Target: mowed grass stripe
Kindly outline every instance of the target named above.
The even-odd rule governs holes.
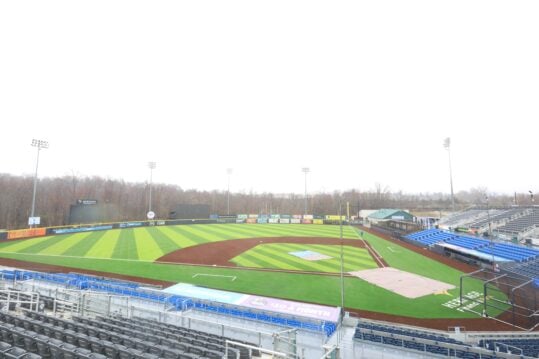
[[[198,225],[191,227],[194,229],[204,234],[204,237],[213,242],[218,241],[233,239],[238,239],[237,235],[231,234],[214,227],[214,223],[209,225]]]
[[[331,271],[335,270],[333,266],[328,264],[322,263],[316,263],[313,261],[308,261],[289,254],[281,248],[269,245],[257,247],[256,252],[260,254],[270,258],[286,264],[298,270],[320,271],[324,272],[327,271]]]
[[[261,227],[265,225],[249,224],[236,224],[237,228],[234,228],[235,231],[246,234],[246,238],[270,237],[283,236],[287,236],[281,232],[278,236],[272,231],[268,231]]]
[[[73,256],[78,256],[82,257],[85,256],[92,246],[104,236],[109,231],[97,231],[89,233],[89,235],[75,245],[66,250],[62,255]]]
[[[158,230],[164,234],[168,238],[177,246],[177,249],[193,246],[199,244],[195,240],[189,237],[184,233],[177,230],[178,229],[174,226],[170,227],[159,227]]]
[[[52,236],[53,237],[48,237],[39,241],[35,241],[28,247],[24,249],[25,254],[26,253],[38,253],[52,245],[63,240],[65,238],[60,238]]]
[[[364,267],[370,267],[374,268],[378,267],[366,249],[348,246],[343,246],[344,260],[345,264],[353,264],[358,265]],[[332,245],[311,245],[308,250],[314,251],[331,256],[340,260],[340,246]],[[297,246],[295,251],[304,249],[304,247]]]
[[[107,258],[111,258],[121,232],[119,229],[107,231],[100,239],[94,243],[92,247],[87,251],[86,256],[90,257]]]
[[[358,267],[363,268],[373,268],[377,267],[375,263],[370,256],[365,250],[358,248],[348,246],[344,246],[343,249],[345,267],[355,269]],[[332,268],[335,266],[333,262],[337,260],[339,264],[337,270],[340,271],[340,246],[336,246],[339,248],[329,248],[334,246],[312,245],[308,246],[304,246],[291,244],[282,247],[284,248],[289,252],[293,252],[307,250],[313,251],[330,256],[333,259],[322,260],[327,263],[327,261],[332,261]],[[318,263],[322,263],[322,261],[317,261]],[[357,255],[360,256],[358,259]]]
[[[121,229],[120,234],[112,255],[112,258],[131,259],[138,259],[138,254],[134,235],[133,228],[127,229]]]
[[[329,263],[321,261],[310,261],[300,258],[289,253],[290,252],[298,251],[298,248],[292,247],[287,244],[268,244],[256,247],[262,252],[267,254],[265,255],[275,256],[279,256],[282,260],[290,263],[294,263],[295,266],[303,270],[319,271],[324,272],[332,272],[336,270],[335,266]]]
[[[144,228],[138,228],[134,230],[135,241],[137,250],[137,255],[140,260],[152,260],[156,259],[160,257],[164,254],[160,247],[149,232]]]
[[[211,226],[212,230],[217,234],[217,233],[227,237],[229,239],[235,239],[252,238],[256,237],[260,234],[252,231],[240,230],[241,225],[237,224],[215,224]]]
[[[259,263],[264,268],[272,268],[294,270],[299,270],[302,268],[299,268],[290,263],[280,260],[283,258],[273,258],[265,254],[260,251],[249,251],[249,253],[245,255],[247,259]]]
[[[326,228],[321,225],[282,224],[273,224],[277,230],[285,230],[291,236],[297,236],[320,237],[332,237],[337,238],[341,233],[333,227]],[[346,233],[343,226],[343,237]]]
[[[192,229],[190,225],[178,225],[171,228],[177,233],[180,234],[186,238],[188,238],[192,240],[194,244],[200,244],[210,242],[206,237],[202,235],[197,231]]]
[[[86,239],[91,233],[85,232],[87,233],[81,233],[73,234],[64,238],[56,243],[53,244],[39,252],[40,254],[55,255],[59,255],[64,253],[72,247],[76,245],[80,242]]]
[[[4,246],[0,247],[2,252],[25,252],[25,249],[52,238],[50,235],[46,237],[36,238],[32,239],[18,240],[11,242],[3,242]],[[64,236],[61,237],[64,238]]]
[[[170,238],[168,234],[164,232],[158,227],[147,227],[146,229],[156,243],[159,247],[162,253],[166,254],[178,249],[178,245]]]
[[[292,224],[268,224],[268,226],[273,226],[278,229],[282,229],[286,231],[291,234],[301,234],[305,236],[318,237],[331,237],[338,238],[340,235],[340,231],[339,226],[322,225]],[[357,233],[348,226],[343,226],[343,237],[348,238],[357,238]]]
[[[242,257],[237,257],[230,261],[244,267],[252,267],[261,268],[261,266],[257,263],[249,260],[244,256],[240,256]]]

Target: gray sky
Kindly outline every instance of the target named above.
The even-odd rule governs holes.
[[[4,1],[0,3],[0,173],[33,174],[36,151],[30,144],[33,137],[50,141],[50,148],[41,153],[39,176],[96,175],[141,182],[149,178],[148,160],[157,161],[154,180],[197,189],[226,189],[226,168],[233,168],[231,191],[303,192],[304,178],[300,168],[309,166],[308,191],[372,189],[377,182],[397,192],[449,192],[448,157],[442,145],[445,137],[452,137],[454,191],[480,186],[494,192],[539,190],[536,143],[539,112],[539,2],[533,1],[190,1]]]

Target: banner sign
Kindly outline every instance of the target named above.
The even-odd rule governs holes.
[[[312,223],[315,224],[319,225],[324,224],[324,220],[322,219],[314,219]]]
[[[248,217],[248,215],[246,214],[238,214],[237,217],[237,219],[247,219]]]
[[[239,217],[236,221],[236,223],[241,224],[241,223],[245,223],[246,220],[244,219],[239,219]]]
[[[46,234],[46,228],[31,228],[27,229],[24,229],[8,231],[7,234],[7,238],[8,240],[15,239],[19,239],[32,237],[43,236]]]
[[[126,223],[121,223],[117,226],[120,228],[137,227],[139,227],[145,225],[141,222],[124,222]]]
[[[28,225],[31,226],[35,226],[40,225],[40,217],[29,217],[28,220]]]
[[[82,205],[97,205],[98,201],[94,199],[78,199],[77,202],[77,204]]]
[[[304,216],[303,214],[303,219],[312,220],[314,218],[312,214],[305,214]]]
[[[343,216],[335,215],[326,215],[325,218],[327,220],[338,221],[342,219],[344,221],[346,220],[346,216],[342,215]]]
[[[278,299],[230,292],[200,287],[194,285],[183,283],[179,283],[175,285],[164,289],[163,292],[177,295],[223,303],[225,304],[241,306],[262,311],[270,311],[293,316],[297,316],[326,321],[337,322],[339,318],[340,308]]]
[[[305,224],[312,224],[312,220],[310,219],[304,219],[300,221],[302,222],[300,223]]]
[[[257,221],[258,224],[263,224],[268,223],[268,219],[266,218],[258,218]]]
[[[252,218],[257,219],[258,218],[258,214],[249,214],[248,218]]]
[[[295,224],[299,224],[301,223],[301,219],[297,218],[292,218],[290,221],[290,223]]]
[[[271,218],[275,218],[273,219],[277,218],[276,219],[280,218],[280,214],[271,214]]]
[[[77,228],[68,228],[52,229],[51,231],[55,234],[75,233],[99,230],[106,230],[111,229],[114,227],[111,225],[104,225],[102,226],[83,227]]]
[[[255,218],[248,218],[247,220],[246,218],[246,223],[252,223],[250,224],[257,223],[257,219]]]
[[[279,221],[279,223],[284,224],[288,224],[290,223],[290,219],[288,218],[281,218]]]
[[[303,216],[301,215],[299,215],[295,214],[297,215],[292,215],[292,218],[295,219],[302,219]]]
[[[270,218],[268,222],[274,224],[279,223],[279,219],[277,218]]]

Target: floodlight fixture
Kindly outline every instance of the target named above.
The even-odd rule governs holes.
[[[36,139],[32,139],[31,146],[36,147],[37,147],[37,154],[35,171],[34,176],[33,191],[32,200],[31,213],[30,217],[32,218],[32,223],[34,223],[35,211],[35,203],[37,187],[37,178],[39,162],[39,158],[40,150],[43,149],[48,149],[49,147],[49,142],[44,140]],[[30,224],[31,227],[34,224]]]

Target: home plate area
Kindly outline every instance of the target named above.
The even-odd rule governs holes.
[[[331,259],[332,257],[312,251],[306,250],[304,251],[290,252],[288,253],[292,255],[308,261],[317,261],[322,260]]]
[[[415,274],[388,267],[352,272],[350,272],[351,275],[355,276],[375,285],[391,291],[407,298],[417,298],[428,295],[442,293],[455,288],[455,286],[439,281],[428,278]]]

